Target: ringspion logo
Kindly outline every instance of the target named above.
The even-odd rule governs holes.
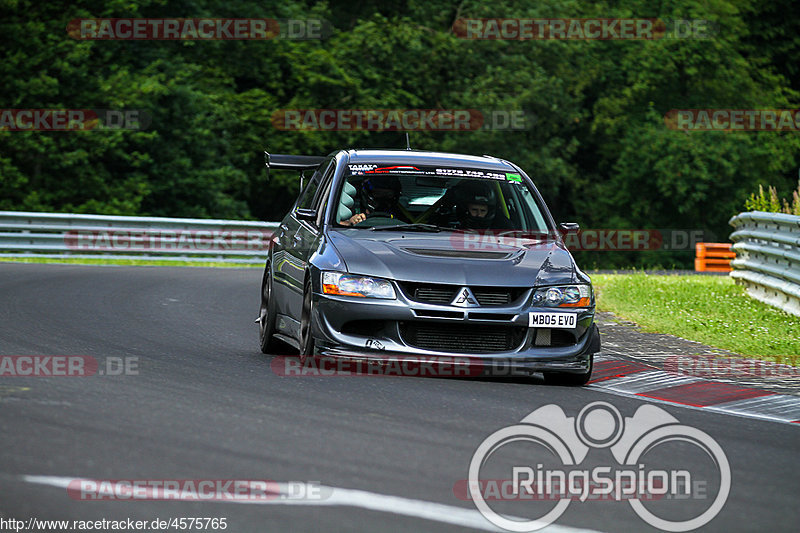
[[[588,403],[575,417],[567,416],[559,405],[551,404],[538,408],[519,422],[493,432],[481,442],[470,461],[467,482],[469,497],[483,516],[493,524],[508,531],[523,532],[539,530],[555,522],[570,505],[596,499],[626,502],[636,515],[654,528],[676,532],[695,530],[713,520],[726,503],[731,488],[731,470],[725,453],[713,438],[701,430],[682,424],[664,409],[651,405],[643,405],[630,417],[624,417],[616,407],[607,402]],[[597,457],[613,458],[613,464],[587,465],[587,458],[592,452]],[[686,507],[685,501],[691,498],[709,505]],[[530,514],[521,519],[511,515],[510,508]],[[463,483],[454,485],[456,495],[463,494]],[[489,493],[486,488],[494,485],[500,490]],[[693,464],[691,472],[686,464]]]

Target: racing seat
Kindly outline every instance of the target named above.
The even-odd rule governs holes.
[[[345,181],[340,199],[340,202],[337,210],[336,219],[337,223],[341,223],[343,221],[348,220],[356,213],[354,212],[355,198],[358,193],[356,188],[349,182]]]

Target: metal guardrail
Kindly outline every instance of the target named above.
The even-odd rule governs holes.
[[[755,211],[742,213],[733,217],[729,222],[735,229],[730,238],[734,242],[733,249],[736,253],[736,258],[732,262],[733,270],[730,275],[735,280],[746,287],[748,294],[763,302],[781,309],[789,313],[800,316],[800,216]]]
[[[273,230],[279,226],[277,222],[240,221],[230,220],[96,215],[0,211],[0,257],[78,258],[143,259],[166,261],[206,261],[240,263],[262,263],[266,258]]]

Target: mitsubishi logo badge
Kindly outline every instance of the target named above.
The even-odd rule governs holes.
[[[451,303],[451,305],[461,307],[478,307],[480,306],[471,290],[467,287],[463,287],[458,293],[454,300]]]

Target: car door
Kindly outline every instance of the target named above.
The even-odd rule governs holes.
[[[285,319],[291,319],[292,314],[291,310],[294,306],[293,300],[297,298],[298,291],[297,284],[299,263],[296,258],[296,242],[294,238],[299,228],[300,224],[295,215],[296,209],[305,203],[309,197],[313,200],[319,184],[312,177],[301,189],[296,201],[289,213],[282,220],[279,226],[276,239],[273,246],[272,267],[274,283],[273,292],[277,302],[277,312],[282,320],[278,321],[277,329],[284,333],[293,329],[287,323]],[[318,175],[316,170],[314,176]],[[302,287],[298,290],[302,291]]]
[[[281,275],[284,280],[287,293],[286,301],[288,305],[286,312],[290,319],[291,336],[296,337],[299,330],[299,322],[302,310],[302,303],[306,269],[309,260],[318,246],[321,233],[321,218],[319,209],[323,202],[323,197],[335,167],[335,161],[331,158],[322,163],[314,173],[309,181],[292,212],[284,221],[286,228],[286,241],[284,259],[281,264]],[[315,217],[309,219],[301,214],[314,211]]]

